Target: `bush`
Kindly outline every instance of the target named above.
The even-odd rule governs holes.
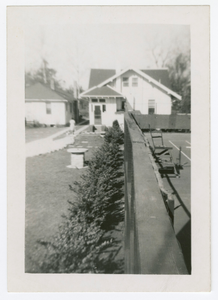
[[[110,143],[122,145],[124,144],[124,134],[122,130],[121,130],[118,122],[117,120],[113,122],[113,126],[107,129],[105,136],[105,141],[108,143]]]
[[[112,244],[112,240],[107,237],[104,237],[104,231],[99,229],[94,223],[90,223],[88,227],[84,219],[83,221],[80,214],[80,217],[75,217],[71,219],[66,219],[66,221],[62,223],[57,234],[48,241],[38,241],[39,245],[44,247],[45,252],[42,260],[40,251],[38,254],[37,261],[38,268],[34,271],[45,273],[100,273],[104,271],[104,266],[107,261],[107,265],[111,259],[111,255],[103,258],[101,254],[106,248],[108,249]]]
[[[73,202],[69,201],[69,212],[67,216],[64,216],[65,220],[61,225],[57,234],[47,241],[42,240],[38,241],[39,248],[43,246],[44,250],[44,254],[39,254],[41,250],[37,249],[35,257],[39,256],[35,261],[35,272],[52,273],[111,273],[122,272],[123,264],[123,259],[115,259],[120,247],[120,242],[113,238],[111,233],[120,222],[124,220],[124,212],[123,189],[124,182],[123,177],[123,157],[120,149],[120,145],[122,141],[122,135],[119,129],[116,123],[109,131],[104,143],[95,154],[90,162],[86,173],[81,176],[81,181],[75,182],[72,188],[76,195],[76,201]]]
[[[106,230],[110,230],[121,221],[123,220],[123,206],[121,200],[123,196],[123,173],[122,169],[123,161],[122,155],[118,144],[110,144],[105,142],[101,148],[96,153],[95,157],[90,161],[88,171],[81,177],[83,181],[75,182],[75,188],[73,189],[77,195],[77,202],[72,203],[74,214],[76,215],[81,212],[85,213],[87,223],[93,222],[102,229]]]
[[[35,127],[33,128],[44,127],[44,124],[39,123],[37,120],[29,121],[28,122],[25,118],[25,127],[31,128]]]

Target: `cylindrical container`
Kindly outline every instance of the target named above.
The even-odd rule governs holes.
[[[84,148],[71,148],[67,150],[70,154],[71,152],[71,165],[68,167],[73,168],[83,168],[84,166],[84,155],[87,150],[88,152],[88,149]]]

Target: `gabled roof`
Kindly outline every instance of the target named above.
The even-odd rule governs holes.
[[[112,69],[91,69],[90,74],[89,85],[89,89],[95,86],[96,86],[102,82],[106,80],[116,74],[116,71]]]
[[[96,86],[91,86],[90,85],[88,90],[80,94],[80,96],[88,95],[93,89],[102,87],[106,85],[113,80],[118,77],[130,70],[134,71],[136,73],[155,85],[169,94],[180,100],[181,100],[181,96],[171,90],[170,85],[170,83],[167,69],[149,69],[145,70],[131,69],[127,69],[123,70],[118,73],[115,72],[115,70],[96,69],[92,69],[90,75],[90,81],[91,85],[93,84],[92,83],[96,82]],[[109,74],[114,74],[110,77],[109,78]],[[99,82],[100,80],[101,78],[101,82]],[[97,71],[92,71],[95,70]],[[102,78],[101,76],[102,73]]]
[[[164,85],[151,77],[145,73],[143,73],[143,72],[139,70],[133,69],[133,71],[134,71],[143,77],[148,80],[148,82],[154,83],[153,84],[166,92],[179,100],[183,99],[182,98],[180,95],[173,91],[169,88]]]
[[[62,92],[53,90],[47,86],[39,82],[38,82],[34,84],[25,88],[25,99],[34,100],[61,100],[65,102],[70,99],[69,98],[67,94],[66,96],[64,92]]]
[[[84,96],[88,96],[86,97],[93,96],[111,96],[120,97],[124,97],[124,96],[116,91],[110,87],[106,86],[101,86],[103,87],[95,87],[91,89],[86,92],[82,93],[83,95]]]
[[[55,92],[60,96],[69,101],[71,101],[71,102],[76,100],[73,95],[74,94],[66,91],[64,91],[57,89],[55,89]]]
[[[99,84],[117,74],[115,69],[91,69],[90,74],[89,85],[89,89],[95,86],[99,85]],[[148,75],[157,81],[161,83],[166,86],[166,87],[171,88],[169,77],[169,73],[167,68],[163,69],[148,69],[140,70],[144,73]]]
[[[141,71],[149,76],[162,84],[170,89],[171,89],[171,85],[170,82],[168,69],[147,69],[145,70],[141,70]]]

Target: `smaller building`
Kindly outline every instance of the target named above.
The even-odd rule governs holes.
[[[72,98],[74,97],[65,93],[66,92],[54,90],[47,86],[39,82],[34,84],[25,88],[25,118],[27,123],[31,122],[48,125],[67,125],[72,117],[73,117],[77,123],[79,119],[78,101]]]

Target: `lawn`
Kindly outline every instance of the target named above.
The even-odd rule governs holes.
[[[74,193],[69,189],[69,185],[72,185],[75,180],[79,180],[80,176],[86,169],[70,169],[65,166],[70,165],[70,155],[66,149],[55,152],[26,159],[26,201],[25,224],[25,268],[26,272],[34,272],[33,264],[30,258],[34,252],[37,239],[47,238],[52,235],[57,231],[58,227],[62,220],[62,215],[68,212],[68,200],[74,201],[75,197]],[[103,143],[103,139],[99,135],[91,134],[79,134],[76,138],[74,147],[84,147],[90,149],[86,154],[86,160],[89,160],[98,147]]]

